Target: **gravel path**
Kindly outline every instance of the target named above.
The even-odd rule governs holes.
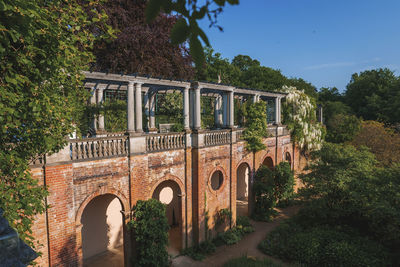
[[[260,222],[252,221],[253,227],[256,228],[254,232],[247,235],[238,243],[234,245],[217,247],[216,252],[209,256],[201,262],[192,260],[190,257],[184,256],[180,256],[173,259],[172,264],[173,267],[199,266],[216,267],[221,266],[231,259],[246,255],[255,257],[259,259],[265,258],[269,258],[276,262],[280,262],[264,254],[257,249],[258,244],[266,237],[267,233],[271,231],[280,224],[283,219],[290,217],[296,213],[300,207],[294,206],[279,210],[279,215],[271,222]]]

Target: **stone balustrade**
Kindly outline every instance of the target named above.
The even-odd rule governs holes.
[[[215,130],[207,132],[204,135],[204,145],[207,146],[213,146],[218,145],[227,144],[231,142],[231,130]]]
[[[244,129],[239,129],[237,130],[236,131],[236,139],[237,141],[241,141],[245,139],[243,139]]]
[[[158,133],[156,134],[150,134],[146,135],[146,151],[149,152],[176,149],[180,149],[185,147],[185,133]]]
[[[78,139],[74,139],[70,140],[70,147],[71,151],[70,160],[76,160],[87,159],[108,157],[113,156],[124,155],[128,155],[127,136],[111,136],[109,137],[88,138]]]

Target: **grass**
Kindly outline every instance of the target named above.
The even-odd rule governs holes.
[[[267,259],[259,260],[253,257],[245,256],[241,256],[243,257],[236,258],[229,261],[222,266],[227,267],[281,267],[281,265],[275,263],[269,259]]]

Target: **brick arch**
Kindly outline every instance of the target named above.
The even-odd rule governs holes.
[[[209,174],[207,180],[207,187],[211,193],[212,192],[213,194],[217,194],[217,193],[222,191],[228,182],[228,177],[226,173],[225,169],[220,166],[217,166],[213,168]],[[223,183],[218,190],[215,191],[211,186],[211,179],[212,175],[217,171],[221,171],[223,175]]]
[[[173,181],[177,183],[181,191],[181,194],[186,194],[184,189],[185,189],[184,185],[181,180],[181,179],[176,176],[170,174],[166,174],[164,177],[156,181],[152,186],[150,192],[150,196],[149,194],[148,198],[152,198],[153,194],[153,193],[158,186],[162,183],[169,180]]]
[[[266,159],[269,158],[271,159],[272,163],[273,166],[271,167],[275,167],[276,166],[276,162],[274,162],[274,159],[272,155],[271,155],[267,152],[263,157],[261,162],[260,160],[260,167],[261,167]]]
[[[81,225],[81,218],[84,210],[88,203],[96,197],[101,195],[110,194],[114,195],[118,198],[120,202],[124,212],[129,211],[129,203],[127,199],[123,194],[123,193],[116,189],[112,187],[105,186],[100,188],[91,194],[87,197],[85,199],[80,205],[78,209],[75,217],[75,221],[77,226]]]
[[[246,163],[250,169],[251,171],[252,169],[252,163],[250,159],[243,159],[237,163],[235,168],[236,172],[237,170],[241,164]]]

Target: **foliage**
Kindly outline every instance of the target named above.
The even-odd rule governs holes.
[[[45,211],[44,199],[47,194],[46,188],[39,184],[32,177],[28,166],[31,160],[39,155],[55,152],[62,148],[66,142],[65,137],[74,131],[74,124],[80,116],[79,106],[86,101],[87,94],[82,88],[82,70],[88,69],[88,65],[94,56],[89,52],[95,40],[112,34],[112,30],[104,23],[106,15],[96,9],[100,1],[96,0],[82,2],[73,0],[68,2],[57,0],[51,1],[37,0],[39,1],[7,0],[0,2],[0,143],[0,206],[4,211],[4,215],[25,241],[32,245],[31,227],[35,214]],[[98,29],[96,36],[90,33],[89,28],[96,21]]]
[[[223,58],[220,53],[216,52],[210,47],[205,47],[206,62],[206,66],[202,72],[198,72],[196,78],[199,80],[204,80],[237,86],[240,87],[253,88],[266,91],[280,91],[283,85],[287,85],[296,86],[300,89],[305,91],[310,97],[315,98],[316,96],[316,88],[312,84],[307,82],[300,78],[288,78],[283,75],[280,70],[276,70],[265,66],[260,65],[259,61],[246,55],[236,55],[231,62],[227,58]]]
[[[352,115],[339,114],[334,115],[328,120],[326,124],[327,130],[326,141],[336,143],[340,143],[347,142],[353,140],[354,136],[360,131],[361,127],[361,122],[356,116]]]
[[[278,201],[284,202],[289,200],[293,197],[294,177],[289,164],[286,162],[282,162],[273,170],[272,170],[265,166],[261,166],[257,171],[253,187],[253,190],[255,198],[255,204],[253,217],[258,220],[262,220],[269,221],[276,213],[274,209]]]
[[[213,241],[217,246],[223,244],[230,245],[238,243],[244,236],[245,235],[254,231],[254,229],[250,222],[248,217],[243,216],[239,216],[237,221],[236,223],[236,227],[234,227],[222,233],[219,233],[215,239]]]
[[[358,117],[361,117],[366,120],[376,120],[394,124],[400,122],[400,109],[398,108],[400,105],[400,78],[394,75],[394,72],[386,68],[384,69],[367,70],[358,74],[357,73],[353,74],[345,93],[345,101],[353,110]]]
[[[105,123],[105,127],[108,132],[116,132],[125,131],[127,126],[127,118],[126,114],[127,110],[127,105],[126,101],[122,100],[110,100],[104,102],[101,113],[104,115]]]
[[[147,1],[143,0],[125,1],[127,0],[115,0],[106,2],[100,7],[108,14],[108,23],[118,30],[116,38],[112,40],[104,40],[95,43],[94,50],[97,60],[94,69],[101,71],[109,71],[115,73],[137,73],[142,75],[161,76],[177,79],[188,79],[193,78],[194,72],[192,65],[192,61],[185,44],[175,45],[171,43],[170,39],[171,31],[180,19],[177,15],[172,15],[160,14],[149,24],[145,22],[145,10]]]
[[[223,208],[225,209],[220,209],[215,215],[215,219],[216,225],[222,225],[227,224],[231,221],[232,217],[232,212],[227,208]]]
[[[323,114],[324,123],[329,124],[330,119],[336,115],[337,114],[352,115],[353,113],[350,107],[344,103],[339,101],[329,101],[325,102],[322,102]]]
[[[317,98],[319,103],[334,102],[342,102],[344,97],[339,91],[336,87],[328,88],[326,87],[322,87],[318,92],[318,96]]]
[[[263,100],[256,103],[252,103],[250,104],[248,100],[246,105],[243,114],[246,119],[245,126],[246,124],[246,128],[244,131],[243,137],[247,142],[246,148],[250,151],[255,152],[262,150],[266,147],[262,141],[264,137],[267,137],[267,126],[266,104]]]
[[[361,129],[351,142],[351,144],[358,148],[365,146],[369,148],[371,152],[375,155],[376,159],[384,166],[389,166],[395,163],[400,163],[400,134],[392,129],[390,128],[386,128],[383,123],[381,123],[374,121],[363,121],[361,125]]]
[[[132,229],[137,251],[136,254],[136,258],[133,262],[138,266],[168,266],[168,254],[167,250],[168,240],[168,230],[169,228],[166,216],[166,209],[164,204],[154,199],[150,199],[146,201],[139,200],[132,210],[133,219],[127,225]]]
[[[246,256],[241,256],[243,257],[233,259],[229,261],[222,266],[227,267],[277,267],[282,266],[277,264],[276,264],[269,259],[267,259],[259,260],[254,257]]]
[[[283,112],[284,122],[292,132],[292,136],[294,140],[299,146],[302,149],[306,151],[311,151],[320,149],[322,144],[324,132],[323,126],[316,122],[316,107],[315,100],[306,95],[302,90],[298,90],[294,87],[283,86],[282,90],[287,93],[286,100],[283,105],[284,107]]]
[[[203,260],[206,256],[215,252],[216,248],[215,244],[210,240],[205,240],[207,241],[202,242],[198,245],[188,248],[184,249],[182,252],[183,255],[187,255],[193,259],[199,261]]]
[[[212,97],[205,96],[201,96],[201,125],[202,129],[207,129],[214,128],[215,124],[214,113],[214,98]]]
[[[295,221],[290,219],[274,230],[268,234],[267,238],[258,247],[265,253],[288,261],[297,262],[309,266],[385,266],[387,263],[387,253],[381,245],[367,238],[360,236],[360,234],[353,230],[341,227],[332,227],[324,226],[308,227]]]
[[[152,22],[160,12],[171,13],[176,13],[182,15],[171,30],[171,42],[174,44],[179,44],[188,40],[191,54],[197,67],[202,67],[204,63],[204,54],[202,45],[200,39],[204,42],[206,46],[210,46],[209,40],[204,32],[198,25],[197,21],[206,17],[210,20],[210,26],[216,26],[221,30],[223,29],[216,24],[217,15],[221,13],[226,3],[232,5],[236,5],[240,2],[237,0],[220,0],[202,1],[194,0],[188,1],[184,0],[180,1],[166,0],[168,1],[150,0],[147,5],[145,13],[147,22]]]
[[[373,155],[364,148],[358,150],[352,146],[340,144],[325,143],[321,150],[312,154],[314,159],[308,168],[308,172],[301,176],[304,187],[300,189],[300,193],[308,201],[302,209],[294,216],[268,235],[267,239],[260,244],[260,248],[267,254],[291,261],[295,261],[308,266],[394,266],[400,263],[397,253],[400,247],[400,210],[399,206],[400,196],[400,165],[395,165],[389,168],[378,168]]]

